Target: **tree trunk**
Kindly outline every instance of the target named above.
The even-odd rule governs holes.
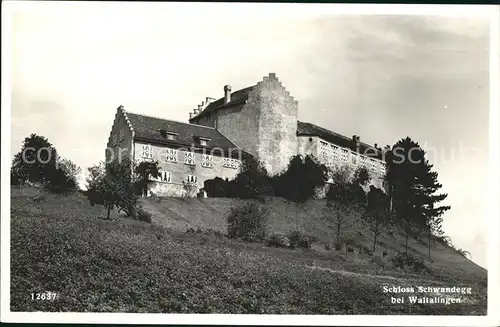
[[[373,249],[372,251],[374,255],[376,246],[377,233],[374,233]]]
[[[337,243],[340,243],[340,232],[341,224],[339,221],[337,224]]]
[[[405,253],[407,257],[408,255],[408,243],[409,235],[407,230],[406,234],[405,243]]]
[[[108,206],[107,209],[107,218],[109,221],[110,217],[111,206]]]
[[[429,230],[428,237],[428,258],[431,259],[431,234]]]

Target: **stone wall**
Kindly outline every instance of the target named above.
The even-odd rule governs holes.
[[[247,105],[251,107],[258,107],[260,112],[258,130],[258,142],[257,155],[263,162],[266,168],[271,175],[277,174],[285,170],[288,166],[291,157],[297,154],[297,132],[298,104],[273,73],[268,75],[260,82],[256,86],[251,97],[249,99]]]
[[[106,147],[105,154],[105,158],[106,162],[119,158],[120,152],[123,155],[132,153],[133,139],[131,128],[122,108],[123,107],[119,107],[116,112],[115,116]]]

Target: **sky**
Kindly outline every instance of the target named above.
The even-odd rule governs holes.
[[[229,83],[234,91],[254,84],[273,71],[299,103],[299,119],[317,124],[347,136],[359,135],[363,142],[384,146],[409,136],[425,148],[443,186],[442,191],[449,194],[444,204],[452,206],[444,217],[443,228],[457,246],[471,252],[473,261],[486,268],[487,224],[486,199],[482,193],[487,189],[489,90],[489,26],[487,18],[471,15],[458,17],[433,15],[340,15],[328,10],[295,10],[293,15],[271,6],[253,4],[249,11],[234,5],[211,7],[191,3],[190,7],[164,3],[131,6],[121,3],[106,5],[101,3],[66,5],[61,3],[34,7],[16,12],[12,19],[11,155],[18,152],[25,137],[33,133],[47,137],[61,155],[73,161],[84,170],[104,159],[104,151],[117,107],[123,105],[125,110],[186,122],[190,112],[208,96],[218,98],[223,97],[223,86]]]

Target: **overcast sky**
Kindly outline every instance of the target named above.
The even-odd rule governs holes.
[[[428,148],[444,192],[450,193],[446,203],[453,207],[444,217],[444,230],[457,246],[469,250],[475,262],[486,267],[487,215],[483,193],[487,187],[489,87],[488,72],[489,28],[487,19],[470,17],[332,15],[321,10],[302,16],[287,16],[263,7],[262,15],[225,4],[224,10],[208,11],[190,3],[191,9],[176,10],[167,3],[153,5],[152,11],[146,7],[108,6],[88,4],[75,8],[53,5],[15,14],[13,18],[12,115],[12,155],[19,151],[24,138],[33,132],[47,137],[64,157],[69,158],[84,169],[104,159],[104,151],[117,106],[123,105],[126,110],[187,122],[190,112],[207,96],[218,98],[223,96],[223,86],[228,83],[236,90],[256,83],[273,71],[299,103],[299,119],[317,124],[348,136],[358,134],[365,143],[391,144],[408,135]],[[461,155],[461,149],[468,149],[469,155]]]

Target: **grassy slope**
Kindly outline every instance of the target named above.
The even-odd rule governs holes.
[[[213,219],[208,227],[224,229],[222,214],[237,201],[225,199],[167,199],[160,203],[149,201],[143,204],[165,214],[155,216],[154,225],[121,218],[115,214],[112,221],[102,220],[104,213],[101,207],[91,207],[80,194],[64,197],[47,194],[41,202],[32,201],[39,194],[38,190],[12,188],[11,238],[11,311],[74,311],[274,313],[363,314],[392,314],[396,313],[421,314],[484,314],[486,305],[482,287],[471,279],[460,283],[473,286],[473,296],[468,296],[477,304],[443,305],[391,305],[389,296],[382,292],[382,285],[456,285],[422,276],[401,276],[389,271],[379,271],[380,276],[372,276],[366,271],[375,268],[360,262],[353,256],[344,262],[334,253],[325,251],[276,249],[257,244],[249,244],[207,234],[186,234],[181,231],[188,226],[207,227],[207,219]],[[293,213],[293,208],[274,199],[271,214],[281,218],[271,219],[271,229],[295,227],[294,220],[278,214],[279,210]],[[308,223],[302,226],[310,232],[317,231],[324,241],[330,232],[313,221],[316,214],[310,214]],[[43,291],[58,292],[56,301],[32,301],[30,293]],[[473,271],[471,262],[463,261],[461,270]],[[187,207],[183,201],[192,202]],[[310,269],[313,265],[322,269]],[[157,226],[163,224],[171,227]]]
[[[184,232],[188,228],[214,229],[224,232],[226,231],[225,216],[231,208],[251,200],[246,200],[219,198],[196,199],[162,198],[157,199],[143,198],[140,202],[145,209],[153,214],[153,221],[157,224]],[[334,223],[325,218],[324,208],[325,200],[309,200],[301,209],[295,204],[279,198],[267,198],[265,203],[270,209],[268,214],[269,232],[287,233],[292,230],[297,229],[309,234],[315,235],[319,240],[316,249],[320,252],[324,244],[329,244],[335,239],[336,231]],[[452,249],[437,242],[432,245],[431,252],[432,261],[425,262],[437,272],[442,273],[447,276],[463,279],[475,280],[486,279],[486,270],[456,252]],[[371,249],[373,242],[372,234],[367,226],[354,223],[350,216],[341,232],[351,235],[358,249],[362,247]],[[391,233],[384,232],[378,238],[376,252],[380,253],[385,250],[389,253],[389,257],[404,249],[405,243],[404,235],[395,228]],[[415,239],[409,239],[409,245],[411,253],[427,260],[428,256],[427,240],[419,241]],[[365,259],[363,255],[356,255],[356,259]]]

